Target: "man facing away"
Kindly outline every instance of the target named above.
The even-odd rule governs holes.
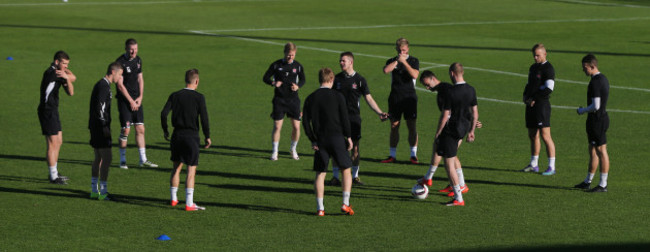
[[[206,210],[205,208],[197,205],[193,200],[195,177],[197,167],[199,159],[200,140],[199,139],[199,116],[200,118],[201,126],[205,139],[205,149],[209,148],[211,144],[208,114],[204,96],[196,91],[199,84],[199,71],[196,69],[189,69],[185,75],[185,88],[170,95],[161,113],[161,123],[165,139],[169,140],[169,133],[167,127],[167,116],[170,111],[172,112],[172,125],[174,129],[171,139],[170,145],[171,151],[171,160],[173,163],[173,168],[170,179],[171,206],[176,206],[178,203],[177,193],[180,182],[180,171],[182,170],[183,164],[187,164],[187,176],[185,185],[186,189],[186,211]]]
[[[315,151],[313,169],[316,174],[314,183],[317,205],[317,216],[325,216],[323,199],[324,195],[324,184],[328,165],[330,157],[340,166],[343,179],[341,184],[342,186],[343,202],[341,209],[342,213],[353,216],[354,212],[349,203],[352,183],[352,178],[350,170],[352,163],[349,153],[352,147],[351,132],[346,103],[345,99],[341,93],[331,89],[333,85],[334,75],[331,69],[327,68],[323,68],[319,70],[319,76],[320,88],[309,95],[305,101],[303,110],[304,114],[302,123],[306,134],[312,143],[312,147]]]

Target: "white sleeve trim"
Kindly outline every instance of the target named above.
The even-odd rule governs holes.
[[[585,107],[586,112],[590,112],[588,113],[594,112],[600,109],[600,101],[601,103],[600,97],[596,97],[592,98],[592,102],[591,105],[586,108]]]
[[[554,80],[552,79],[548,79],[544,84],[544,86],[542,86],[541,85],[540,90],[544,90],[542,89],[547,88],[551,90],[552,92],[554,89]]]

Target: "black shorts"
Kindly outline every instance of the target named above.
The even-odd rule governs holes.
[[[435,149],[438,155],[443,157],[446,158],[451,158],[457,156],[458,146],[459,139],[451,136],[451,134],[447,133],[444,130],[436,140],[437,145]]]
[[[290,118],[297,120],[301,120],[300,105],[300,98],[288,99],[274,97],[272,101],[273,110],[270,116],[274,120],[280,120],[284,119],[285,114]]]
[[[526,121],[526,128],[541,128],[550,127],[551,107],[550,102],[538,102],[533,107],[527,106],[526,107],[525,117]]]
[[[120,124],[121,128],[128,128],[132,125],[144,124],[143,105],[141,105],[137,111],[132,111],[129,102],[119,98],[117,100],[119,114]]]
[[[595,146],[599,146],[603,145],[607,143],[606,134],[607,129],[608,131],[609,125],[609,119],[608,115],[598,118],[595,116],[589,115],[586,122],[586,127],[587,137],[590,145]]]
[[[349,119],[351,128],[351,138],[353,141],[357,141],[361,139],[361,119],[359,115],[349,115]]]
[[[330,157],[338,164],[341,169],[350,168],[352,165],[352,161],[346,147],[347,142],[343,136],[337,136],[333,137],[327,137],[318,143],[319,150],[315,152],[314,157],[314,161],[313,170],[317,172],[326,172],[329,162]]]
[[[103,128],[91,128],[90,131],[90,145],[94,148],[111,148],[112,146],[112,140],[110,132],[110,128],[108,128],[108,133],[107,137],[106,135]]]
[[[199,159],[200,140],[199,139],[198,132],[188,133],[179,133],[174,132],[170,143],[171,151],[171,161],[176,162],[180,162],[185,164],[189,166],[197,166]]]
[[[417,119],[417,107],[418,99],[416,95],[402,97],[402,96],[395,95],[391,94],[389,97],[389,113],[391,121],[397,121],[401,120],[403,114],[405,120]]]
[[[61,130],[61,125],[58,110],[47,110],[39,109],[38,112],[39,121],[41,126],[42,134],[47,136],[52,135],[57,135]]]

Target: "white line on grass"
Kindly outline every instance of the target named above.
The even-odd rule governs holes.
[[[629,17],[627,18],[616,18],[594,19],[577,19],[555,20],[524,20],[502,21],[465,22],[430,23],[422,24],[402,24],[380,25],[358,26],[336,26],[314,27],[295,27],[273,28],[251,28],[233,29],[211,30],[204,30],[204,32],[214,33],[233,32],[269,31],[283,31],[306,30],[327,30],[350,29],[368,29],[389,28],[412,27],[443,26],[472,25],[485,25],[508,24],[523,24],[546,23],[562,23],[585,22],[612,22],[625,21],[648,20],[650,19],[650,17]]]
[[[164,1],[150,1],[134,2],[130,1],[126,2],[78,2],[74,0],[70,0],[69,2],[43,3],[8,3],[0,4],[0,6],[4,6],[8,7],[15,6],[53,6],[76,5],[144,5],[167,4],[171,4],[199,2],[254,2],[271,1],[275,0],[188,0],[182,1],[178,0]]]
[[[284,46],[284,43],[270,41],[229,35],[222,35],[201,31],[191,30],[192,33],[207,35],[212,36],[232,38],[234,39],[252,42],[268,44],[273,45]],[[500,74],[506,74],[518,76],[527,77],[527,75],[493,70],[469,67],[464,67],[467,69],[490,72]],[[493,102],[510,104],[525,105],[521,102],[509,101],[490,98],[479,97],[476,99]],[[305,46],[300,46],[301,49],[313,50],[318,51],[334,53],[339,53],[342,51],[338,50]],[[608,109],[608,111],[613,112],[633,113],[640,114],[650,114],[650,112],[646,111],[621,110],[615,109]],[[421,62],[423,65],[431,65],[426,68],[431,68],[449,66],[446,64],[435,63],[429,62]],[[388,56],[373,55],[371,54],[355,53],[356,55],[384,59],[388,58]],[[577,107],[553,105],[552,108],[569,109],[575,110]],[[430,92],[423,88],[417,87],[416,90]],[[581,82],[573,82],[576,83],[585,84]]]
[[[594,2],[590,1],[572,0],[561,0],[564,2],[574,3],[585,4],[593,5],[608,6],[622,7],[641,8],[650,8],[650,6],[633,5],[629,4],[622,4],[610,3]]]

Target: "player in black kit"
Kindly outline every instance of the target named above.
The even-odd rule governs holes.
[[[169,140],[169,135],[167,121],[167,115],[172,110],[172,125],[174,129],[171,139],[171,159],[174,168],[171,175],[170,181],[171,205],[175,206],[179,203],[176,195],[180,181],[180,172],[182,169],[183,163],[187,165],[187,176],[185,185],[186,189],[186,211],[206,210],[194,203],[193,199],[195,176],[199,158],[199,116],[200,118],[201,126],[205,139],[205,149],[209,148],[211,144],[209,123],[207,110],[204,96],[196,91],[199,84],[199,73],[197,69],[191,69],[187,71],[185,76],[186,88],[171,94],[168,99],[161,113],[161,123],[165,139]]]
[[[353,69],[354,60],[354,56],[352,52],[343,52],[340,56],[339,63],[342,71],[335,76],[333,89],[342,93],[346,99],[347,109],[350,121],[353,146],[351,150],[353,185],[363,185],[359,177],[359,144],[361,136],[360,97],[363,97],[372,110],[377,114],[382,121],[387,119],[387,114],[382,111],[378,106],[370,93],[366,79]],[[333,178],[329,181],[328,185],[340,185],[339,174],[339,167],[334,163],[332,167],[333,173]]]
[[[396,150],[399,140],[399,128],[402,114],[407,123],[408,133],[408,140],[411,148],[410,161],[414,164],[418,164],[417,154],[418,136],[416,127],[417,111],[417,104],[418,100],[415,91],[416,80],[419,74],[419,60],[409,55],[409,41],[403,38],[396,40],[396,48],[398,56],[388,59],[383,70],[385,74],[391,73],[392,80],[391,83],[391,92],[389,96],[389,116],[391,121],[390,142],[389,157],[381,162],[384,163],[391,163],[396,161]]]
[[[133,125],[136,130],[136,144],[138,148],[140,159],[140,166],[155,167],[159,167],[147,159],[146,155],[145,132],[142,101],[143,97],[144,85],[142,69],[142,61],[138,55],[138,45],[135,39],[130,38],[125,41],[125,53],[115,60],[123,65],[123,79],[117,83],[117,102],[121,127],[121,132],[119,140],[120,168],[124,169],[128,169],[126,162],[126,149],[128,141],[128,136]]]
[[[298,96],[298,91],[305,83],[304,69],[300,63],[294,59],[297,49],[294,43],[288,42],[284,48],[284,58],[273,62],[263,76],[263,82],[274,87],[274,96],[272,101],[273,109],[271,117],[274,121],[274,125],[272,133],[272,152],[270,160],[278,160],[278,150],[281,130],[285,114],[291,119],[292,125],[292,131],[290,152],[293,159],[298,160],[299,158],[296,148],[300,135],[300,119],[301,115],[300,108],[300,100]]]
[[[436,135],[440,145],[436,149],[439,156],[445,157],[445,166],[454,194],[454,199],[447,204],[447,206],[465,206],[462,196],[462,191],[456,169],[457,160],[458,143],[467,135],[467,141],[472,143],[475,139],[474,133],[478,119],[478,114],[477,101],[475,89],[464,81],[464,72],[462,64],[458,63],[453,63],[449,69],[450,78],[455,85],[449,91],[443,107],[444,111],[441,117]]]
[[[305,101],[304,108],[303,126],[306,134],[312,143],[312,147],[315,151],[313,169],[316,173],[314,184],[317,203],[317,216],[325,216],[323,199],[324,193],[324,183],[330,156],[341,168],[343,180],[342,183],[343,204],[341,208],[342,212],[348,215],[353,215],[354,211],[350,206],[349,201],[352,183],[352,179],[350,169],[352,162],[348,152],[352,147],[351,132],[348,114],[348,110],[345,99],[341,93],[331,89],[334,81],[334,75],[331,69],[327,68],[323,68],[319,70],[319,81],[321,85],[319,89],[310,94]]]
[[[74,87],[72,83],[76,81],[76,77],[68,68],[70,60],[68,54],[63,51],[59,51],[55,53],[53,61],[46,71],[44,72],[41,84],[39,105],[37,110],[43,136],[45,136],[47,148],[46,155],[46,160],[49,170],[49,179],[50,183],[59,184],[66,184],[67,177],[59,174],[57,165],[60,148],[62,144],[62,130],[58,112],[59,98],[59,90],[62,86],[65,92],[71,97],[74,93]]]
[[[549,162],[547,170],[541,175],[555,175],[555,147],[554,142],[551,136],[550,122],[551,112],[550,95],[553,91],[554,87],[555,72],[553,66],[546,59],[547,53],[543,44],[536,44],[532,49],[532,51],[535,62],[529,69],[528,81],[523,94],[523,100],[526,105],[525,117],[530,141],[531,159],[530,164],[520,171],[527,172],[539,172],[538,160],[541,147],[540,139],[540,133],[545,144]]]
[[[609,126],[609,118],[606,109],[609,93],[609,81],[598,69],[598,61],[594,55],[589,54],[582,58],[582,67],[585,74],[591,77],[588,87],[587,98],[587,108],[578,108],[577,113],[580,114],[588,113],[586,124],[586,128],[589,145],[590,158],[587,176],[583,182],[574,187],[584,189],[589,189],[599,163],[601,176],[599,185],[589,190],[589,192],[607,192],[607,181],[609,168],[610,164],[607,149],[607,143],[606,132]]]
[[[91,189],[90,198],[102,200],[108,200],[107,184],[107,180],[112,157],[111,147],[112,143],[110,128],[111,120],[111,102],[112,100],[111,83],[117,83],[122,76],[122,66],[119,62],[114,62],[109,65],[105,77],[98,81],[95,85],[92,91],[90,102],[88,130],[90,131],[90,145],[94,148],[95,158],[92,164],[91,177]],[[98,181],[99,179],[100,185],[98,190]]]

